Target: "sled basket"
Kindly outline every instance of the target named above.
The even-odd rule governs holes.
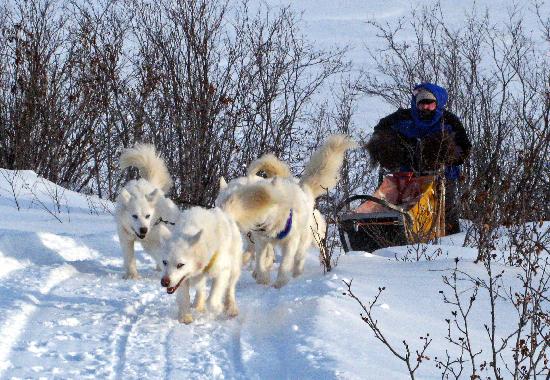
[[[339,222],[339,231],[341,243],[346,252],[353,250],[371,252],[385,247],[428,242],[444,235],[444,180],[442,176],[432,175],[414,176],[413,173],[405,172],[386,175],[382,183],[373,195],[355,195],[348,198],[340,205],[340,210],[359,200],[364,202],[352,211],[341,215]]]

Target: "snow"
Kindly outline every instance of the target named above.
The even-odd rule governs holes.
[[[9,171],[0,169],[0,349],[0,378],[93,378],[238,379],[402,379],[407,377],[406,370],[372,334],[359,316],[361,309],[357,303],[345,295],[345,281],[353,280],[352,291],[364,301],[372,300],[380,287],[387,287],[373,310],[389,340],[399,349],[404,338],[414,349],[420,347],[419,337],[429,333],[434,340],[427,352],[432,359],[421,366],[417,377],[424,379],[441,378],[432,358],[444,352],[448,318],[451,310],[441,301],[442,275],[454,266],[454,258],[459,257],[462,269],[483,276],[483,269],[473,263],[476,253],[474,249],[462,247],[464,234],[443,238],[439,246],[429,246],[428,256],[440,248],[441,252],[433,261],[405,262],[401,260],[410,248],[396,247],[373,252],[353,252],[341,257],[333,273],[323,275],[314,250],[309,253],[305,273],[280,290],[257,285],[246,269],[236,289],[240,315],[232,320],[199,314],[192,325],[181,325],[176,318],[175,299],[162,289],[152,259],[138,251],[137,258],[141,281],[123,281],[122,259],[112,215],[113,205],[95,197],[75,193],[40,178],[32,171]],[[304,12],[304,33],[322,48],[351,43],[349,56],[358,67],[370,67],[364,46],[375,46],[377,40],[365,21],[373,18],[382,22],[396,20],[424,2],[400,0],[396,2],[304,0],[292,2],[294,8]],[[471,327],[475,345],[487,346],[485,329],[487,300],[480,300],[472,311]],[[375,99],[363,99],[358,113],[367,126],[392,109]],[[441,6],[450,13],[449,23],[458,24],[475,1],[460,2],[444,0]],[[513,326],[513,307],[497,302],[499,334],[504,336]],[[496,20],[505,17],[506,6],[488,3]],[[516,272],[503,267],[505,285],[514,286]],[[269,0],[269,5],[281,5],[289,2]]]
[[[450,311],[441,300],[442,274],[454,265],[454,257],[461,257],[462,268],[480,276],[484,270],[472,262],[476,251],[461,247],[463,234],[444,238],[439,246],[429,246],[428,254],[440,248],[442,252],[434,261],[407,262],[396,260],[407,253],[407,247],[388,248],[374,253],[353,252],[341,257],[334,271],[323,276],[314,250],[310,251],[305,273],[280,290],[257,285],[248,270],[244,270],[236,292],[241,314],[234,319],[199,314],[192,325],[181,325],[176,318],[175,297],[168,295],[159,284],[160,276],[149,257],[137,253],[138,269],[144,278],[137,281],[122,280],[122,260],[112,215],[107,211],[93,213],[81,206],[87,202],[83,195],[73,194],[49,182],[39,180],[46,191],[40,194],[40,203],[49,204],[51,191],[65,192],[67,209],[54,216],[36,201],[30,192],[20,191],[19,211],[8,193],[1,189],[0,208],[3,217],[0,221],[0,378],[94,378],[239,379],[397,379],[406,377],[405,368],[373,336],[359,316],[360,306],[342,293],[347,289],[343,281],[353,280],[352,289],[362,300],[369,301],[383,285],[386,289],[375,307],[376,316],[388,339],[399,347],[403,338],[414,348],[420,344],[419,338],[428,332],[434,340],[427,354],[432,355],[442,350]],[[483,325],[486,303],[483,299],[473,311],[471,328],[477,344],[486,343]],[[420,366],[419,377],[425,379],[441,377],[432,360]],[[498,304],[500,316],[514,312],[509,305]],[[33,172],[18,173],[26,182],[38,179]],[[503,317],[499,324],[502,334],[513,326]],[[514,284],[513,269],[505,272],[505,283]],[[5,180],[0,179],[0,189],[8,188]],[[104,210],[112,210],[112,205],[106,203]]]

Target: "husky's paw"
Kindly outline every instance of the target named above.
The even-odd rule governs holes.
[[[200,301],[194,303],[196,304],[193,305],[197,312],[202,313],[206,311],[206,308],[204,300]]]
[[[238,316],[239,312],[239,310],[236,304],[232,304],[227,306],[226,311],[227,316],[231,318]]]
[[[267,285],[269,285],[270,281],[270,276],[269,272],[256,272],[255,279],[258,284]]]
[[[289,281],[287,278],[278,278],[274,284],[273,283],[273,287],[279,289],[286,285]]]
[[[193,322],[193,318],[192,314],[188,313],[184,314],[179,317],[179,321],[180,323],[189,324]]]
[[[129,279],[133,280],[137,280],[141,279],[141,276],[136,272],[127,272],[124,276],[123,274],[123,279],[127,280]]]
[[[210,303],[208,306],[208,308],[209,312],[215,316],[219,315],[223,310],[223,305],[220,303]]]
[[[293,272],[292,274],[294,278],[299,276],[303,274],[303,268],[295,268],[297,267],[293,268]]]

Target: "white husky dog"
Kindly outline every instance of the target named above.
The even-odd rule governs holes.
[[[128,181],[117,197],[115,217],[119,239],[123,253],[125,273],[124,279],[139,279],[134,252],[134,242],[139,241],[146,252],[153,257],[157,265],[157,270],[161,271],[162,259],[162,242],[170,236],[170,227],[177,219],[180,213],[176,205],[170,200],[164,197],[164,193],[170,189],[172,182],[164,161],[157,155],[153,146],[146,144],[138,144],[133,148],[125,149],[120,158],[120,168],[124,169],[131,166],[138,168],[142,179]]]
[[[222,176],[220,179],[220,191],[215,202],[216,206],[220,206],[237,189],[245,185],[269,181],[276,177],[291,179],[298,183],[299,179],[292,176],[289,166],[272,154],[265,154],[251,163],[248,167],[246,176],[233,179],[228,184]],[[326,222],[319,210],[314,209],[313,214],[313,220],[314,224],[310,226],[313,235],[312,244],[318,247],[319,243],[325,238],[326,230]],[[247,232],[243,238],[244,243],[243,264],[246,264],[250,260],[255,258],[255,244],[251,232]],[[267,242],[263,256],[264,260],[263,266],[268,270],[272,267],[275,257],[273,246]],[[256,278],[256,271],[253,271],[253,277]]]
[[[252,196],[244,200],[239,205],[236,200],[230,213],[219,208],[207,209],[199,207],[194,207],[183,212],[175,227],[172,235],[166,245],[166,255],[164,261],[164,271],[161,281],[161,285],[167,288],[167,293],[171,294],[177,291],[178,318],[181,323],[191,323],[193,319],[191,312],[190,294],[189,290],[190,286],[196,287],[196,294],[194,304],[197,311],[201,312],[205,310],[205,301],[209,311],[216,315],[222,311],[224,299],[226,313],[230,318],[239,314],[235,296],[235,288],[241,272],[242,262],[242,242],[241,233],[236,222],[250,219],[249,210],[262,210],[267,207],[272,207],[274,199],[268,199],[266,194],[263,198]],[[205,288],[207,277],[213,280],[208,300],[205,300]]]
[[[311,246],[313,237],[311,227],[317,223],[314,219],[314,209],[315,199],[336,185],[346,150],[356,147],[356,143],[344,135],[334,135],[329,137],[325,144],[314,153],[304,172],[298,184],[292,179],[276,177],[271,181],[258,181],[254,184],[244,185],[236,189],[221,202],[222,208],[230,212],[234,208],[255,198],[274,199],[275,203],[271,206],[249,211],[249,219],[237,221],[242,232],[253,231],[253,238],[256,245],[256,282],[263,284],[270,284],[270,274],[264,257],[267,253],[268,244],[279,245],[282,251],[282,259],[274,287],[279,288],[288,283],[291,271],[294,277],[299,276],[303,271],[307,248]]]
[[[246,176],[236,178],[227,183],[223,177],[220,178],[220,190],[214,204],[219,207],[234,191],[242,186],[264,181],[268,181],[272,178],[277,177],[282,177],[287,178],[291,177],[291,171],[287,164],[280,160],[272,154],[266,154],[250,163],[248,167]],[[246,265],[249,261],[255,257],[255,245],[250,232],[247,232],[243,234],[244,249],[243,256],[243,265]],[[266,254],[263,256],[266,261],[265,265],[271,268],[275,258],[273,247],[270,244],[266,249]],[[254,271],[253,276],[256,276]]]

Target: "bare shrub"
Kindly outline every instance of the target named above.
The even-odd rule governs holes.
[[[303,122],[316,92],[330,77],[346,68],[342,60],[343,49],[324,52],[317,49],[300,34],[300,18],[288,8],[271,9],[263,4],[252,12],[246,1],[232,4],[222,0],[170,1],[79,1],[11,0],[1,4],[0,29],[0,131],[4,137],[0,143],[0,165],[9,169],[31,169],[51,181],[74,190],[113,199],[122,183],[136,173],[119,173],[117,163],[121,149],[142,141],[154,143],[165,159],[175,180],[174,196],[179,203],[210,205],[214,199],[219,176],[232,177],[243,174],[245,165],[265,152],[271,152],[294,164],[303,159],[290,153],[309,139],[308,126]]]
[[[342,166],[340,180],[333,191],[328,192],[317,201],[318,208],[325,217],[327,224],[323,239],[319,236],[314,236],[320,248],[320,262],[325,272],[329,272],[336,266],[342,249],[339,239],[339,229],[340,217],[343,212],[349,211],[349,205],[343,202],[356,192],[362,193],[371,189],[376,179],[371,170],[365,151],[361,149],[355,149],[347,152]],[[328,135],[339,133],[347,135],[360,142],[365,140],[364,132],[353,122],[360,93],[356,89],[359,78],[345,76],[340,78],[339,87],[333,91],[331,99],[317,105],[307,119],[309,126],[307,130],[311,133],[304,147],[299,153],[305,157],[312,151],[316,150]]]
[[[4,169],[0,169],[0,174],[9,187],[9,191],[13,198],[14,203],[18,211],[22,210],[19,198],[21,190],[21,188],[18,184],[20,180],[20,175],[19,171],[13,170],[15,171],[9,171]]]
[[[316,51],[299,34],[297,17],[287,8],[275,11],[263,7],[253,15],[245,2],[231,9],[226,2],[200,0],[192,2],[159,1],[154,4],[132,1],[133,33],[139,44],[139,81],[148,92],[140,94],[144,99],[135,99],[137,114],[132,118],[139,124],[130,140],[151,140],[159,147],[176,179],[176,197],[181,203],[209,205],[216,196],[218,179],[221,175],[231,178],[243,174],[245,165],[263,153],[270,152],[287,161],[292,161],[291,150],[302,137],[299,132],[297,121],[314,92],[329,76],[342,69],[341,52],[325,53]],[[148,109],[141,111],[141,104]]]
[[[374,298],[365,305],[351,290],[352,281],[343,281],[347,287],[347,291],[343,294],[355,300],[360,306],[363,311],[360,315],[362,319],[367,325],[370,330],[374,333],[375,338],[383,344],[392,354],[396,358],[403,362],[406,366],[409,375],[411,379],[415,379],[415,373],[423,362],[430,360],[430,358],[427,354],[427,350],[432,342],[429,332],[419,338],[422,343],[421,348],[412,351],[406,340],[402,341],[404,351],[402,351],[386,338],[384,331],[380,328],[379,323],[373,314],[373,309],[384,290],[385,292],[385,287],[379,287],[378,292]]]
[[[403,256],[398,256],[396,253],[395,259],[406,262],[431,261],[442,258],[444,254],[442,249],[440,248],[434,250],[429,244],[423,243],[415,243],[407,246],[407,253]]]
[[[0,145],[0,164],[9,169],[31,169],[44,178],[71,189],[80,190],[93,179],[94,152],[105,148],[106,135],[100,127],[102,123],[111,125],[104,112],[108,107],[105,101],[111,91],[102,77],[107,69],[118,64],[116,55],[107,55],[106,50],[116,49],[116,42],[90,44],[94,29],[113,30],[89,23],[80,11],[63,2],[51,1],[23,1],[15,0],[4,3],[4,16],[0,21],[0,63],[0,102],[2,110],[0,114],[0,128],[4,137]]]
[[[470,221],[464,244],[476,247],[478,253],[476,262],[484,269],[484,276],[474,276],[455,267],[443,279],[448,289],[443,293],[445,302],[455,307],[451,318],[447,319],[449,326],[448,343],[460,349],[458,357],[448,351],[436,361],[444,378],[458,377],[466,371],[473,378],[480,378],[483,374],[498,379],[510,376],[516,379],[547,377],[549,373],[547,356],[549,311],[548,306],[548,253],[549,249],[548,230],[542,221],[549,218],[548,163],[550,159],[550,70],[547,57],[534,36],[525,29],[525,14],[518,8],[511,9],[507,23],[498,26],[493,25],[488,14],[473,10],[461,27],[452,28],[446,25],[440,4],[416,11],[411,18],[392,25],[372,24],[384,42],[383,48],[370,52],[378,67],[378,72],[367,76],[362,88],[368,94],[380,96],[395,106],[406,106],[412,85],[424,81],[438,82],[449,90],[449,109],[460,116],[473,143],[470,159],[464,166],[463,176],[460,181],[462,215]],[[480,296],[489,300],[489,307],[485,314],[485,332],[490,351],[484,353],[472,343],[468,323],[469,312]],[[514,331],[506,331],[496,323],[498,302],[506,302],[516,310]],[[538,3],[533,3],[529,16],[538,20],[542,37],[548,40],[550,23]],[[517,274],[519,284],[505,285],[502,278],[510,265]],[[458,283],[466,284],[470,297],[459,297]],[[404,33],[415,36],[413,41],[400,38]]]

